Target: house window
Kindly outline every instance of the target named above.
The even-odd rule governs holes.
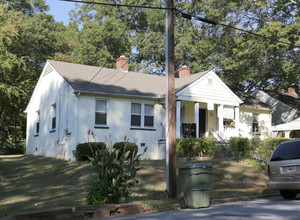
[[[153,128],[154,126],[154,105],[150,104],[138,103],[131,103],[131,126],[134,127],[139,127],[143,128],[148,127]]]
[[[253,114],[252,129],[253,133],[258,134],[260,133],[259,124],[259,115],[257,114]]]
[[[154,125],[154,105],[145,104],[145,108],[144,123],[144,127],[153,127]]]
[[[34,135],[37,136],[39,135],[40,125],[40,111],[37,111],[36,114],[36,118],[35,129],[34,127],[35,130]]]
[[[50,130],[51,132],[55,131],[56,127],[56,104],[52,104],[54,105],[51,105],[51,130]]]
[[[95,125],[102,126],[106,126],[107,124],[107,111],[108,113],[107,106],[107,100],[96,100],[96,104],[95,117]]]

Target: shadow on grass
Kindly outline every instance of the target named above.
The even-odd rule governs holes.
[[[33,210],[85,205],[85,198],[86,188],[90,182],[95,181],[97,176],[91,172],[89,163],[75,162],[69,162],[62,160],[37,156],[28,156],[4,157],[0,156],[0,218],[12,216],[19,212]],[[213,165],[213,171],[211,177],[211,183],[212,187],[211,194],[212,199],[219,198],[223,198],[262,194],[267,192],[266,184],[268,180],[268,176],[259,170],[244,162],[217,159],[219,160],[204,161]],[[165,210],[177,203],[177,200],[169,200],[165,192],[166,188],[166,168],[165,161],[154,161],[147,160],[139,162],[141,169],[138,173],[139,184],[131,189],[131,196],[128,202],[137,201],[150,205],[155,210]],[[194,162],[201,163],[201,161],[177,161],[177,167],[183,164]]]

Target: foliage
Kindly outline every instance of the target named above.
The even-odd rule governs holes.
[[[242,161],[243,161],[250,164],[254,167],[260,170],[265,173],[267,173],[267,166],[266,164],[259,161],[255,159],[251,158],[243,158]]]
[[[221,146],[217,144],[214,138],[212,137],[203,137],[201,140],[201,144],[204,154],[205,155],[209,157],[214,157],[216,153],[220,151],[221,150]]]
[[[200,140],[195,138],[184,138],[182,139],[176,139],[176,153],[177,157],[186,157],[199,156],[201,153],[200,147],[201,148],[200,144]]]
[[[104,180],[99,180],[99,182],[96,182],[88,186],[87,192],[86,195],[86,200],[87,204],[92,205],[100,204],[104,204],[107,203],[108,196],[107,195],[111,192],[107,191],[109,190],[108,183]]]
[[[256,88],[263,88],[286,89],[291,83],[300,81],[299,55],[298,48],[292,44],[299,45],[300,41],[298,32],[300,25],[299,8],[296,1],[284,0],[263,0],[253,1],[219,0],[210,0],[194,1],[175,1],[175,7],[183,12],[240,28],[274,39],[290,43],[290,45],[249,34],[226,26],[213,25],[195,20],[184,19],[179,12],[175,18],[175,65],[178,70],[183,64],[191,67],[193,73],[213,68],[222,78],[226,82],[244,91],[250,91]],[[81,4],[71,14],[73,36],[77,36],[74,42],[74,52],[72,56],[75,62],[96,65],[114,66],[115,60],[122,54],[129,56],[132,70],[142,70],[146,72],[161,74],[165,72],[165,16],[163,10],[149,10],[137,8],[111,7],[97,5]],[[163,1],[140,0],[138,4],[151,6],[164,7]],[[137,5],[136,1],[130,0],[115,1],[119,4],[126,4]]]
[[[274,151],[280,143],[281,143],[288,140],[287,138],[275,137],[273,138],[268,138],[264,139],[262,143],[256,146],[254,152],[260,160],[264,162],[264,163],[268,163],[269,160]]]
[[[234,156],[241,156],[243,157],[249,155],[250,151],[250,140],[248,138],[240,137],[231,137],[229,141],[229,148],[231,152]]]
[[[125,154],[126,151],[130,151],[129,158],[132,158],[136,156],[138,152],[138,147],[135,143],[131,142],[128,142],[124,141],[122,142],[118,142],[113,145],[113,148],[118,149],[116,150],[120,150],[119,151],[118,157],[120,158],[123,154]]]
[[[127,139],[124,148],[124,153],[119,149],[111,147],[100,149],[95,152],[94,156],[89,158],[91,163],[92,169],[98,176],[98,181],[92,185],[88,188],[87,197],[87,202],[98,203],[124,203],[129,195],[129,188],[134,186],[139,182],[136,178],[137,172],[141,168],[137,168],[139,161],[143,154],[134,155],[134,153],[130,158],[131,150],[127,150],[127,145],[128,141]],[[97,191],[102,194],[95,197],[90,194]],[[144,153],[145,153],[147,148],[146,147]]]
[[[77,161],[85,161],[89,160],[89,157],[92,157],[94,153],[95,152],[99,149],[102,149],[106,147],[106,144],[103,142],[90,142],[88,143],[83,143],[79,144],[76,146],[76,150],[74,153],[75,157]]]
[[[204,156],[213,157],[219,150],[220,152],[220,146],[216,144],[214,138],[210,137],[204,137],[200,139],[192,138],[176,139],[176,153],[177,157],[186,157],[190,158],[191,157]]]
[[[24,111],[28,102],[46,59],[51,58],[57,53],[65,50],[65,41],[63,36],[65,28],[62,24],[54,21],[53,16],[44,13],[47,8],[44,0],[30,0],[16,1],[8,0],[0,3],[0,97],[0,147],[7,148],[21,149],[26,135],[26,118]]]

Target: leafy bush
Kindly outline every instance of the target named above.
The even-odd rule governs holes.
[[[250,140],[248,138],[240,137],[231,137],[229,141],[229,148],[231,152],[234,156],[241,156],[243,157],[249,155],[250,151]]]
[[[201,149],[200,139],[192,138],[185,138],[181,139],[176,139],[176,153],[177,157],[187,157],[198,156],[202,155],[201,152],[202,152]]]
[[[216,143],[213,137],[204,137],[200,139],[192,138],[177,139],[176,142],[176,155],[179,157],[185,157],[206,156],[213,157],[216,153],[216,152],[220,151],[220,146],[216,144]]]
[[[77,145],[76,150],[75,152],[74,150],[75,157],[77,161],[85,161],[89,160],[89,157],[92,157],[98,149],[104,149],[106,146],[106,144],[102,142],[91,142],[89,143],[82,143]]]
[[[113,145],[113,148],[117,149],[118,151],[119,149],[118,158],[119,159],[126,151],[130,151],[129,156],[129,158],[132,158],[136,156],[138,152],[138,147],[135,143],[131,142],[128,142],[124,141],[122,142],[118,142]]]
[[[89,185],[87,190],[86,197],[87,204],[90,205],[103,204],[107,203],[107,196],[110,192],[109,190],[108,184],[105,180],[101,180],[101,181],[93,183],[94,184]]]
[[[290,139],[279,137],[274,137],[272,138],[268,138],[264,139],[262,143],[256,146],[254,152],[260,160],[261,160],[265,163],[267,163],[269,160],[272,154],[279,144]]]
[[[137,171],[141,168],[137,168],[139,161],[143,154],[136,154],[137,150],[137,145],[129,142],[125,138],[124,142],[115,144],[114,147],[98,148],[93,156],[94,157],[89,157],[93,172],[97,173],[98,180],[94,183],[89,186],[87,190],[86,199],[88,204],[116,203],[124,203],[126,199],[129,195],[129,188],[134,186],[139,182],[135,178],[137,174]],[[144,150],[144,154],[147,150],[147,146]]]
[[[201,142],[202,150],[205,156],[211,157],[215,156],[216,153],[221,150],[221,146],[217,144],[216,143],[215,139],[212,137],[203,137],[201,140]]]

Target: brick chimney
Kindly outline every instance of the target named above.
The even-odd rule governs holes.
[[[120,69],[125,72],[128,72],[128,64],[129,58],[124,56],[125,55],[121,55],[116,61],[117,70],[118,69]]]
[[[182,66],[178,71],[179,71],[179,78],[186,77],[186,76],[190,76],[190,68],[186,66]]]
[[[288,93],[291,94],[297,95],[298,97],[298,91],[299,89],[298,85],[297,85],[294,83],[290,85],[288,89]]]

